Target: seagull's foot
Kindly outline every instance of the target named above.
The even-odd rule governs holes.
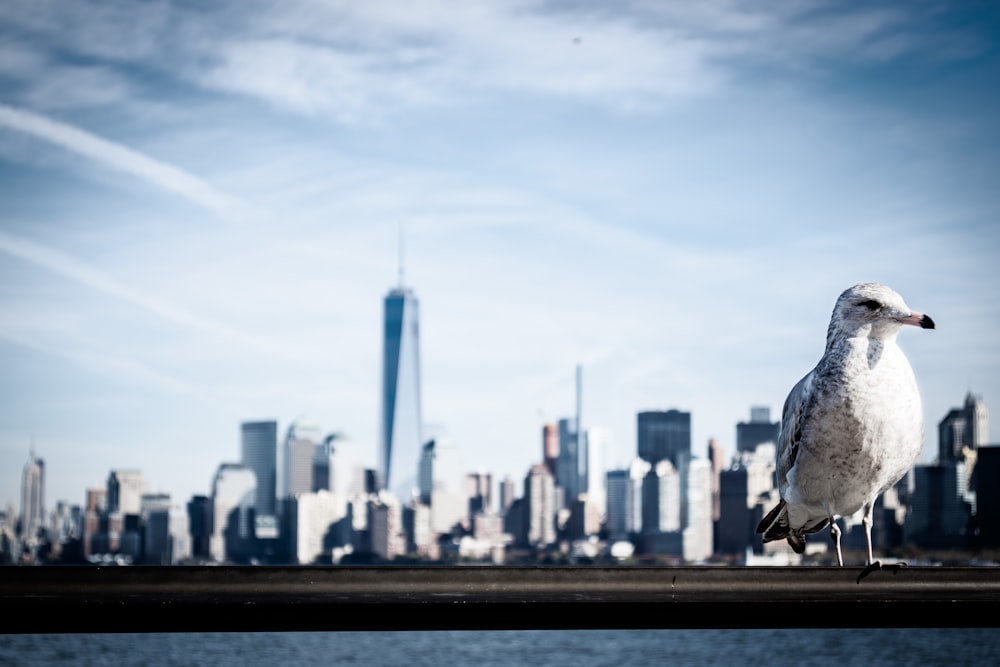
[[[902,568],[908,565],[904,562],[895,563],[884,565],[879,561],[876,560],[867,565],[857,578],[858,585],[865,578],[873,572],[879,570],[890,570],[895,575]]]

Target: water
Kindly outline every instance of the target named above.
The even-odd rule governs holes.
[[[953,666],[994,664],[1000,652],[1000,629],[961,629],[649,630],[362,632],[326,633],[311,632],[0,635],[0,665],[40,667],[52,665],[106,666],[178,666],[249,667],[257,665],[336,666],[450,665],[478,667],[536,665],[551,667],[669,665],[675,667],[690,665],[756,665],[764,667],[823,665]]]

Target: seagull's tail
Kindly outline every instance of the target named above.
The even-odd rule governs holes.
[[[758,524],[755,532],[764,534],[762,540],[764,543],[785,538],[790,534],[790,530],[787,513],[786,501],[782,498],[778,504],[767,513]]]
[[[817,532],[827,525],[828,520],[824,519],[804,529],[793,530],[790,526],[788,517],[786,501],[782,498],[777,505],[765,515],[756,528],[756,533],[763,533],[762,542],[765,543],[786,538],[793,551],[800,554],[804,552],[805,546],[805,534]]]

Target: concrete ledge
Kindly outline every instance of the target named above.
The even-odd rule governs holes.
[[[1000,627],[1000,567],[913,567],[876,571],[858,581],[859,567],[514,567],[492,566],[448,567],[227,567],[0,567],[0,633],[124,632],[559,629],[906,627]]]

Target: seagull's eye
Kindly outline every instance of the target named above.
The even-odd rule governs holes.
[[[878,310],[882,306],[879,302],[875,300],[870,299],[860,303],[859,305],[863,306],[872,311]]]

